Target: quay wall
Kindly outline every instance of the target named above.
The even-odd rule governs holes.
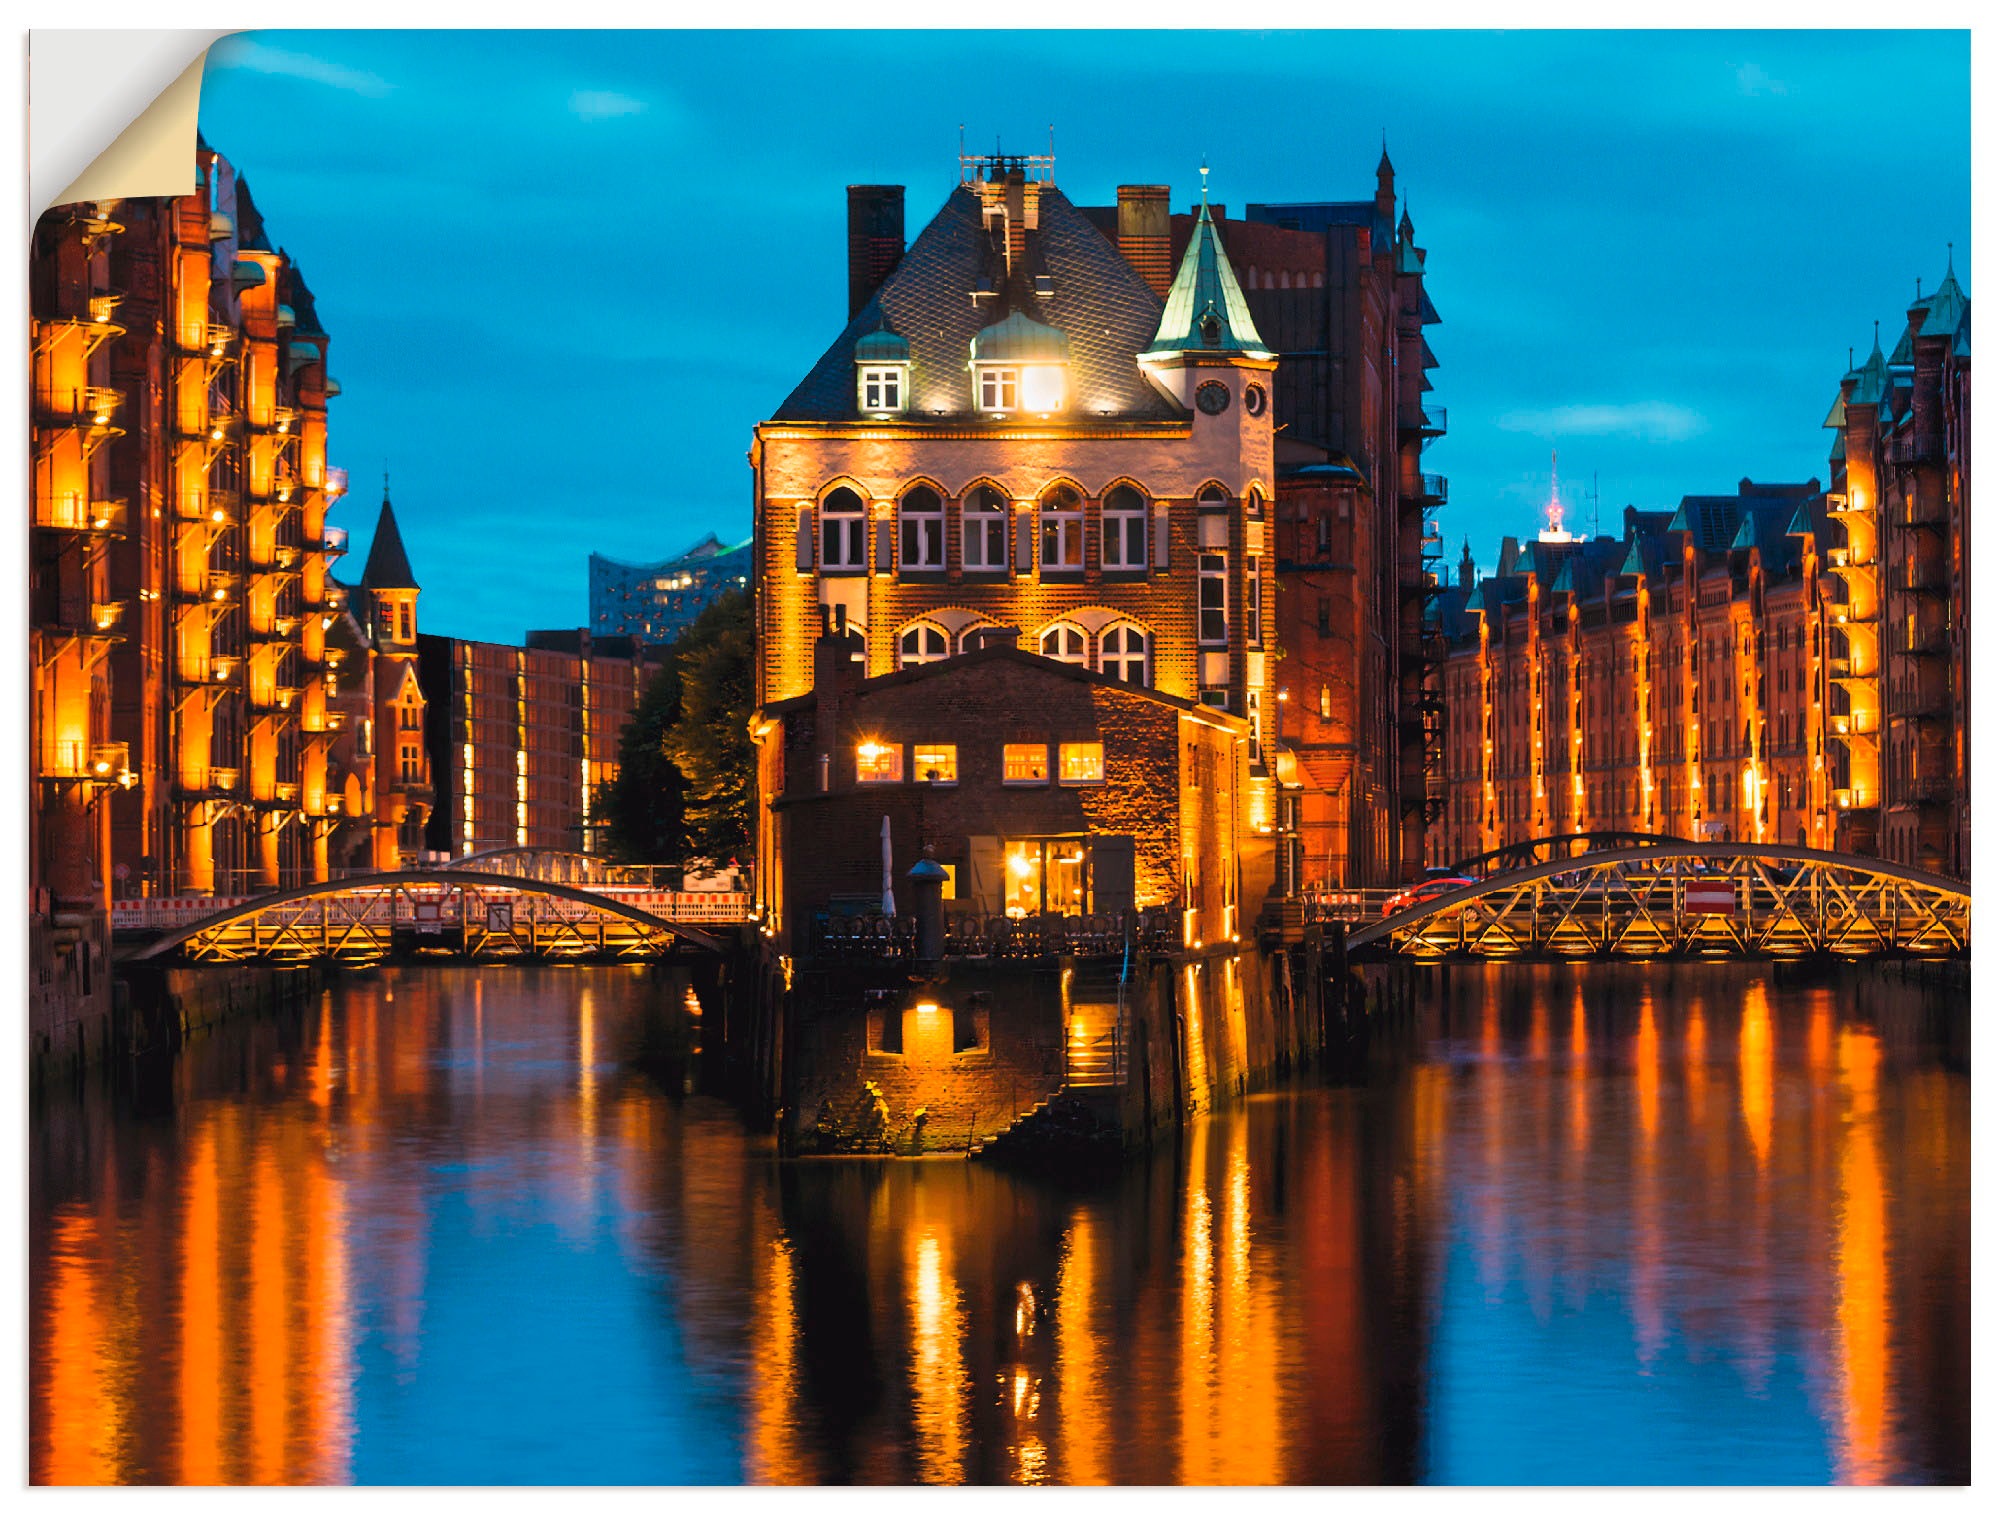
[[[1304,945],[1270,951],[1248,943],[1123,958],[951,959],[924,966],[904,960],[850,962],[797,969],[787,990],[781,972],[760,973],[761,1020],[783,1028],[773,1101],[782,1152],[871,1151],[912,1155],[973,1151],[1035,1117],[1038,1107],[1063,1098],[1087,1103],[1098,1140],[1121,1147],[1144,1145],[1195,1116],[1241,1098],[1320,1058],[1345,1002],[1346,982],[1336,971],[1330,987],[1315,932]]]
[[[106,976],[101,1006],[89,1018],[38,1028],[32,1045],[31,1072],[37,1078],[70,1075],[101,1064],[176,1051],[192,1035],[241,1017],[268,1015],[295,1007],[317,996],[325,980],[320,965],[127,963],[115,965]]]

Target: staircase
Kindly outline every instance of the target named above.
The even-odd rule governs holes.
[[[1125,1082],[1128,1033],[1123,1001],[1122,964],[1119,960],[1094,960],[1078,964],[1070,984],[1070,1014],[1065,1051],[1067,1089],[1117,1088]]]

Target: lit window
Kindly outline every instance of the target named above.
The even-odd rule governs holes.
[[[1144,686],[1150,684],[1147,635],[1139,626],[1128,624],[1111,627],[1101,639],[1100,668],[1103,673],[1118,680]]]
[[[401,781],[405,783],[416,783],[422,780],[422,761],[421,748],[415,745],[404,744],[399,747],[399,772]]]
[[[943,660],[949,653],[949,642],[942,630],[928,623],[918,623],[905,630],[899,638],[899,664],[904,667],[916,666]]]
[[[944,521],[943,502],[935,492],[926,487],[920,486],[909,491],[899,503],[900,522],[901,566],[907,570],[935,570],[944,568]]]
[[[1042,744],[1011,744],[1005,744],[1003,751],[1003,782],[1007,784],[1044,784],[1048,783],[1047,748]]]
[[[831,572],[859,572],[866,570],[866,516],[862,500],[852,490],[841,488],[832,492],[822,504],[822,535],[821,568]]]
[[[1020,369],[988,367],[980,369],[980,409],[988,411],[1010,412],[1019,409]]]
[[[1199,560],[1198,607],[1199,611],[1199,641],[1204,644],[1222,644],[1228,641],[1226,598],[1227,558],[1221,554],[1201,554]]]
[[[1104,776],[1103,749],[1101,742],[1085,743],[1063,743],[1060,747],[1060,781],[1066,785],[1103,783]]]
[[[953,784],[957,783],[956,746],[949,744],[918,744],[914,751],[914,774],[919,781],[934,784]]]
[[[1042,656],[1056,661],[1088,667],[1087,637],[1081,629],[1068,623],[1057,623],[1043,632],[1040,639],[1040,652]]]
[[[904,385],[902,368],[895,366],[862,368],[860,378],[863,411],[886,412],[900,411],[903,407]]]
[[[1103,567],[1107,570],[1143,570],[1147,565],[1147,508],[1145,499],[1135,489],[1121,485],[1107,492],[1103,502]]]
[[[1004,571],[1008,565],[1007,536],[1007,499],[991,485],[981,485],[967,492],[963,501],[963,568],[969,572]]]
[[[871,739],[861,743],[857,749],[857,781],[864,784],[875,783],[900,783],[903,777],[902,764],[903,751],[900,744],[885,744]]]
[[[1040,522],[1040,562],[1044,571],[1080,570],[1083,566],[1083,511],[1081,497],[1067,485],[1057,485],[1048,490],[1041,499]]]

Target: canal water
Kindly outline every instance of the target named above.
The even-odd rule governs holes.
[[[31,1475],[37,1482],[678,1483],[785,1482],[1963,1482],[1969,1475],[1969,1122],[1962,997],[1877,975],[1790,984],[1748,968],[1460,970],[1401,1024],[1385,1027],[1354,1076],[1253,1098],[1117,1177],[1058,1185],[956,1160],[778,1162],[726,1107],[632,1065],[661,983],[631,969],[396,970],[343,979],[299,1019],[232,1026],[132,1090],[92,1084],[38,1099],[31,1147]]]

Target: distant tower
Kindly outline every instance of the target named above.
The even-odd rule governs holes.
[[[1395,171],[1387,150],[1385,132],[1382,152],[1377,169],[1377,188],[1375,200],[1376,211],[1386,219],[1393,215],[1396,205],[1394,182]]]
[[[1469,537],[1464,539],[1461,558],[1457,568],[1457,579],[1458,587],[1470,591],[1476,582],[1476,569],[1470,548]]]
[[[1557,468],[1557,453],[1552,448],[1551,459],[1551,491],[1545,510],[1547,524],[1539,535],[1539,540],[1548,543],[1565,543],[1577,540],[1576,536],[1563,528],[1564,510],[1560,498]]]
[[[417,673],[417,601],[419,593],[398,528],[385,479],[384,496],[367,563],[359,585],[367,597],[369,634],[373,645],[373,725],[371,758],[375,781],[371,856],[376,869],[392,870],[416,860],[431,799],[423,735],[424,705]]]

